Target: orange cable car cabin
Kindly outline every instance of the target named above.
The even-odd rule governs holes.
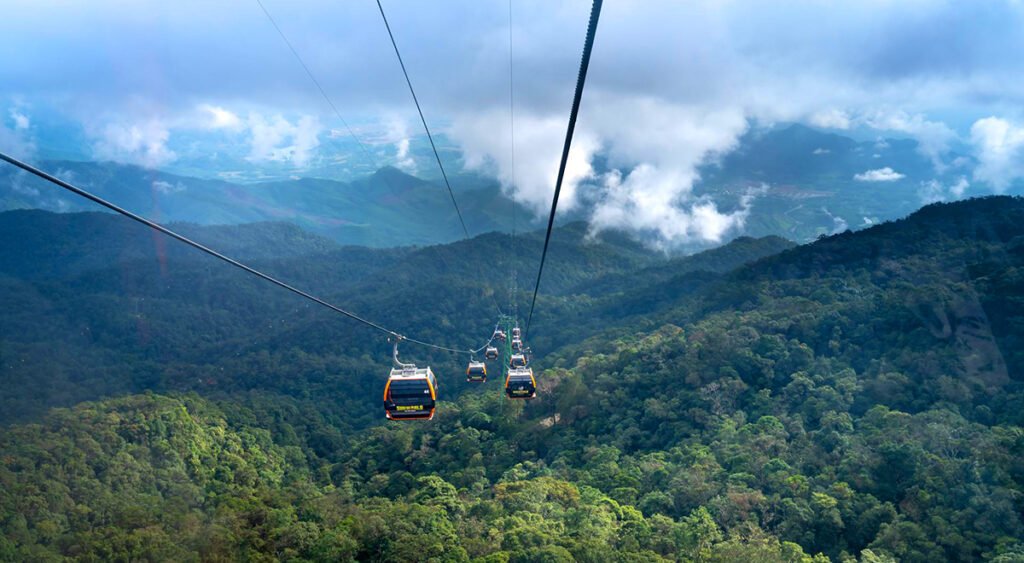
[[[434,375],[430,368],[401,367],[392,369],[384,391],[384,406],[388,420],[395,420],[432,419],[435,413],[437,393],[437,383]]]
[[[522,353],[512,355],[509,362],[509,367],[513,369],[520,368],[524,368],[527,366],[527,362],[526,358]]]
[[[466,381],[478,383],[486,382],[487,378],[487,373],[486,364],[482,362],[471,361],[468,366],[466,372]]]
[[[536,382],[533,373],[532,368],[524,367],[526,368],[516,368],[509,370],[505,384],[505,392],[509,399],[531,399],[536,397]]]

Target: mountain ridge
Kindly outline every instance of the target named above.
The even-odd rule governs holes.
[[[906,215],[926,202],[954,197],[949,187],[965,181],[968,196],[983,194],[989,188],[969,182],[969,158],[954,151],[943,158],[959,164],[939,168],[914,140],[889,138],[866,142],[796,124],[783,124],[772,127],[754,127],[741,138],[737,149],[700,168],[700,179],[693,187],[694,196],[712,201],[723,212],[737,211],[753,193],[752,203],[743,228],[729,233],[724,241],[687,241],[674,250],[689,254],[744,235],[758,237],[774,235],[805,243],[825,234],[860,228]],[[456,241],[464,235],[443,184],[419,178],[391,166],[346,183],[317,177],[242,184],[211,178],[194,178],[112,163],[49,161],[43,167],[153,219],[211,224],[285,220],[340,243],[379,247],[433,244]],[[455,173],[452,184],[471,234],[512,230],[512,204],[495,180],[473,173]],[[0,170],[0,209],[37,207],[53,211],[89,211],[89,206],[7,167]],[[521,206],[516,211],[521,231],[542,225],[532,209]],[[586,219],[591,201],[585,196],[576,210],[558,221]],[[857,180],[866,173],[887,167],[895,171],[882,181]],[[585,180],[580,188],[598,198],[602,188]],[[608,167],[597,164],[599,176]],[[1018,193],[1020,186],[1011,186],[1010,194]]]

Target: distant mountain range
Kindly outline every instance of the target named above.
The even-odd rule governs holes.
[[[970,186],[971,175],[975,162],[968,156],[955,153],[943,155],[943,163],[938,167],[915,140],[891,138],[861,141],[795,124],[789,126],[753,130],[743,137],[737,149],[702,170],[702,182],[694,189],[698,194],[711,197],[726,209],[735,207],[742,195],[754,190],[759,192],[745,226],[745,233],[750,236],[779,235],[798,242],[806,242],[820,235],[858,229],[904,216],[927,203],[991,194],[989,186]]]
[[[444,187],[404,173],[394,168],[383,168],[372,175],[352,182],[308,178],[252,184],[238,184],[219,180],[180,176],[116,163],[56,161],[40,163],[41,167],[70,182],[154,220],[215,225],[224,225],[270,221],[285,221],[340,243],[379,247],[438,244],[463,238],[463,231]],[[472,175],[461,175],[456,178],[461,212],[471,235],[491,231],[511,231],[513,227],[512,202],[504,198],[496,181]],[[77,198],[25,173],[6,167],[0,169],[0,210],[32,208],[63,212],[100,210],[98,206]],[[519,208],[516,213],[523,228],[535,226],[525,208]]]
[[[734,151],[703,167],[695,192],[698,197],[707,197],[725,211],[736,209],[745,194],[757,194],[743,230],[730,233],[730,237],[775,235],[799,242],[904,216],[926,202],[987,194],[988,188],[970,185],[971,158],[947,153],[940,168],[921,149],[916,141],[905,139],[862,141],[797,125],[752,129]],[[286,221],[339,243],[379,247],[437,244],[461,239],[463,232],[444,186],[386,167],[371,175],[351,182],[309,178],[246,184],[176,175],[115,163],[51,161],[39,164],[59,176],[144,215],[162,221],[182,221],[200,224],[235,224],[266,221]],[[452,181],[467,228],[472,235],[493,231],[510,232],[513,227],[513,207],[496,180],[473,174],[458,174]],[[53,211],[85,211],[97,208],[7,166],[0,168],[0,210],[38,208]],[[521,230],[541,227],[542,221],[520,205],[515,211]],[[560,220],[584,220],[588,210],[583,206]],[[696,251],[711,245],[686,246],[685,251]]]

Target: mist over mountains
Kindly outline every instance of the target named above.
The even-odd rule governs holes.
[[[800,242],[849,229],[857,229],[905,215],[923,204],[989,193],[992,187],[970,181],[973,159],[953,153],[946,158],[952,164],[939,168],[916,141],[908,139],[880,139],[863,141],[798,125],[752,128],[736,149],[701,167],[701,179],[693,189],[698,202],[712,204],[722,213],[735,213],[749,207],[738,225],[723,228],[719,238],[695,236],[675,244],[664,244],[648,228],[630,232],[640,240],[657,243],[661,249],[687,253],[714,246],[739,236],[780,236]],[[352,181],[306,178],[247,183],[158,172],[126,164],[66,161],[47,161],[41,167],[155,220],[227,225],[263,221],[286,221],[339,243],[383,247],[434,244],[458,240],[463,234],[442,183],[419,178],[392,167]],[[539,226],[544,219],[523,205],[514,207],[496,180],[477,173],[456,173],[451,180],[470,234],[513,230],[513,214],[521,231]],[[0,209],[40,208],[57,212],[93,210],[93,205],[68,196],[23,173],[7,168],[0,169]],[[584,183],[579,190],[580,205],[559,217],[559,221],[590,220],[593,230],[606,227],[591,215],[603,192],[598,187]],[[609,168],[599,160],[593,166],[598,180]]]

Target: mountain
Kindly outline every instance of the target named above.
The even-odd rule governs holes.
[[[267,221],[286,221],[341,244],[383,247],[444,243],[463,238],[463,230],[444,186],[416,178],[393,168],[383,168],[372,175],[349,183],[308,178],[243,185],[219,180],[180,176],[116,163],[58,161],[41,163],[41,168],[152,220],[204,224],[234,224]],[[513,230],[512,203],[502,196],[497,182],[465,173],[451,178],[466,225],[472,235],[493,230]],[[0,209],[36,208],[60,212],[97,210],[97,206],[75,197],[39,179],[7,166],[0,168]],[[519,226],[525,230],[534,219],[523,207],[517,211]]]
[[[381,336],[196,254],[157,253],[116,229],[117,216],[76,214],[29,220],[45,229],[32,253],[8,252],[0,263],[0,401],[6,422],[0,444],[0,560],[93,559],[203,559],[513,561],[1016,561],[1024,551],[1024,363],[1023,346],[1024,198],[994,197],[925,207],[902,219],[796,246],[778,238],[746,239],[691,257],[667,258],[626,237],[589,238],[585,224],[569,224],[556,231],[530,337],[541,393],[530,403],[506,400],[495,380],[476,387],[460,381],[465,359],[405,344],[401,356],[432,365],[440,380],[441,403],[436,420],[421,425],[382,422],[380,389],[390,364],[388,345]],[[529,281],[543,233],[525,234],[512,254],[508,236],[496,232],[438,247],[367,250],[294,242],[312,253],[254,257],[255,263],[388,326],[425,340],[467,347],[488,335],[511,273]],[[111,261],[86,259],[80,232],[90,232]],[[0,214],[0,230],[24,233],[27,212]],[[263,238],[260,225],[239,231],[239,253]]]
[[[63,381],[52,396],[45,393],[9,400],[0,418],[23,416],[35,408],[69,404],[98,397],[119,388],[149,389],[165,378],[158,389],[191,389],[198,380],[164,364],[167,360],[202,363],[219,381],[236,383],[242,368],[230,360],[267,348],[267,343],[287,334],[288,346],[275,348],[357,357],[388,347],[382,336],[257,279],[121,217],[103,213],[57,214],[40,211],[0,212],[0,235],[23,244],[5,245],[0,252],[0,305],[8,311],[0,357],[34,363],[34,368],[8,373],[19,378],[40,369]],[[412,336],[460,347],[480,346],[479,337],[493,329],[496,305],[505,309],[513,276],[525,287],[536,269],[544,233],[528,233],[511,242],[508,234],[490,233],[441,247],[373,249],[336,245],[283,224],[261,224],[228,227],[177,225],[197,239],[302,289],[308,290],[369,318],[388,318],[390,327]],[[571,224],[557,229],[550,251],[544,290],[559,293],[592,277],[640,269],[665,259],[627,237],[610,236],[608,242],[589,237],[585,225]],[[41,337],[64,339],[69,357],[37,356],[35,344]],[[142,362],[164,375],[123,369]],[[368,357],[358,366],[369,374],[380,370]],[[368,383],[353,403],[378,394]],[[454,366],[444,378],[459,386]],[[370,410],[353,407],[353,412],[369,416]]]
[[[889,138],[863,142],[794,123],[767,127],[754,127],[740,139],[736,149],[703,166],[693,194],[714,202],[724,211],[738,210],[746,196],[754,196],[743,227],[728,236],[776,236],[800,242],[905,216],[925,203],[987,193],[992,189],[984,184],[972,185],[971,171],[975,163],[969,156],[950,151],[936,163],[915,140]],[[309,177],[240,184],[213,178],[188,177],[113,163],[53,161],[41,163],[43,168],[145,216],[163,221],[218,225],[282,220],[344,245],[387,247],[447,243],[463,238],[462,228],[444,184],[415,177],[391,167],[349,182]],[[493,231],[512,232],[514,204],[502,194],[496,180],[463,171],[450,177],[464,221],[471,235]],[[53,211],[89,211],[96,207],[9,167],[0,167],[0,210],[38,208]],[[520,231],[543,226],[532,210],[519,205],[515,213]],[[583,197],[578,208],[558,219],[566,222],[587,218],[589,198]],[[691,254],[721,243],[692,242],[676,250]],[[599,157],[594,166],[599,173],[608,169]],[[581,189],[599,193],[602,187],[584,184]]]
[[[805,243],[821,235],[868,227],[883,221],[897,219],[930,202],[961,197],[953,194],[952,186],[962,185],[967,196],[991,193],[991,188],[983,185],[971,186],[970,177],[974,163],[968,156],[954,152],[942,156],[943,165],[939,165],[923,152],[918,142],[910,139],[881,138],[867,142],[859,142],[844,136],[820,131],[798,124],[752,128],[740,141],[736,150],[701,169],[702,180],[695,187],[695,194],[710,196],[726,209],[735,208],[743,194],[758,193],[744,228],[745,234],[756,237],[772,234]],[[870,172],[888,169],[890,173],[871,176]]]
[[[105,213],[56,214],[39,210],[7,211],[0,222],[0,239],[13,242],[0,248],[0,270],[30,279],[48,279],[67,276],[71,273],[105,268],[118,261],[131,262],[146,259],[154,260],[194,255],[195,250],[157,233],[147,237],[148,229]],[[341,246],[328,239],[311,234],[290,223],[256,223],[236,225],[206,226],[184,223],[168,223],[169,228],[230,256],[247,260],[313,256],[339,250]],[[61,253],[55,256],[52,251],[58,245]]]
[[[597,295],[626,292],[635,289],[635,280],[639,277],[650,283],[667,280],[695,272],[705,272],[720,273],[728,272],[756,259],[783,251],[794,247],[795,243],[777,236],[767,236],[759,239],[748,237],[738,237],[728,244],[693,255],[672,258],[662,263],[646,268],[640,272],[635,272],[603,277],[596,282],[590,282],[573,290],[576,292]]]

